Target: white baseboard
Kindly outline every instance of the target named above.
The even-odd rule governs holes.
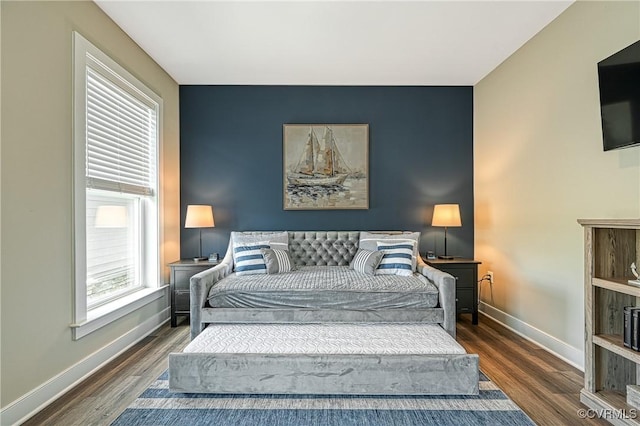
[[[0,425],[13,425],[22,423],[40,411],[56,399],[75,386],[92,374],[168,321],[170,316],[170,308],[167,307],[136,327],[109,344],[80,361],[36,388],[9,404],[0,411]]]
[[[547,333],[542,331],[519,319],[484,302],[480,302],[479,307],[479,312],[497,322],[513,332],[537,345],[566,362],[584,372],[584,352],[566,343]]]

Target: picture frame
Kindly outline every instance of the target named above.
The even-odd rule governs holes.
[[[368,124],[283,124],[283,210],[324,210],[369,209],[369,128]]]

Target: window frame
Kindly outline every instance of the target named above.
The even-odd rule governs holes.
[[[162,282],[162,275],[160,245],[163,240],[162,229],[160,178],[162,171],[162,164],[160,155],[162,144],[162,132],[163,100],[134,76],[78,33],[73,31],[73,173],[74,268],[73,284],[74,288],[73,321],[71,325],[73,340],[77,340],[166,295],[166,286]],[[155,207],[155,226],[148,226],[142,243],[149,247],[152,240],[156,243],[152,253],[143,256],[141,268],[152,271],[148,275],[158,278],[151,282],[144,282],[142,288],[111,301],[89,309],[87,297],[86,230],[86,194],[87,190],[86,165],[87,126],[86,121],[86,97],[87,85],[86,70],[89,66],[107,74],[107,78],[122,89],[137,97],[146,98],[157,105],[156,128],[156,142]],[[149,212],[142,213],[143,220],[148,219]]]

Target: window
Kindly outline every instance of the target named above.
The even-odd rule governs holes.
[[[139,266],[141,262],[142,249],[139,238],[141,226],[140,222],[139,207],[142,201],[139,197],[128,197],[124,194],[110,194],[88,189],[86,203],[86,251],[87,279],[86,290],[87,304],[90,309],[115,299],[122,295],[141,288],[142,279]]]
[[[158,219],[158,175],[159,123],[162,100],[134,77],[77,33],[74,33],[74,134],[75,254],[75,298],[74,339],[77,339],[163,295],[159,292]]]

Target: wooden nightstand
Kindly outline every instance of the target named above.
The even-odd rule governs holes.
[[[478,324],[478,266],[481,262],[471,259],[455,258],[451,260],[437,259],[424,260],[431,266],[448,273],[456,278],[456,310],[457,314],[464,313],[471,313],[472,317],[472,324]]]
[[[194,275],[219,264],[206,261],[202,261],[196,262],[190,259],[173,262],[168,265],[171,271],[170,276],[171,310],[171,327],[176,327],[177,323],[176,317],[179,315],[190,316],[190,278]]]

